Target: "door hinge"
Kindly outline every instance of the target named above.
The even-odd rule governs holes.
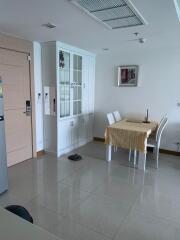
[[[31,61],[31,56],[29,54],[27,57],[28,62],[29,61]]]

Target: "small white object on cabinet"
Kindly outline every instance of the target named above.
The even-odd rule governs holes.
[[[56,113],[56,102],[55,91],[55,87],[51,87],[45,86],[44,89],[44,113],[47,115],[54,115],[55,117]]]
[[[87,143],[92,140],[93,136],[94,102],[94,92],[95,70],[95,55],[91,53],[74,47],[60,42],[50,42],[42,44],[42,70],[44,86],[49,87],[54,87],[55,91],[55,110],[54,114],[46,115],[46,109],[44,109],[44,128],[45,150],[59,156]],[[52,127],[53,131],[50,130]]]

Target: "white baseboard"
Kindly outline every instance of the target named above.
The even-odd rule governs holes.
[[[46,151],[44,152],[48,154],[56,157],[57,155],[57,153],[46,149],[43,151]]]

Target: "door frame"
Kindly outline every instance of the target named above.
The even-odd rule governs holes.
[[[0,34],[0,48],[5,50],[10,51],[22,53],[26,54],[30,56],[29,67],[29,75],[30,87],[31,107],[32,114],[31,115],[31,123],[32,141],[32,157],[37,157],[36,144],[36,125],[35,106],[35,93],[34,74],[34,61],[33,46],[33,42],[28,41],[12,37],[7,36]]]

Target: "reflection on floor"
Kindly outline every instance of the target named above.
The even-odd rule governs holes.
[[[0,197],[0,203],[3,207],[9,204],[19,204],[24,206],[29,210],[33,217],[36,224],[44,228],[65,240],[104,240],[108,239],[121,240],[169,240],[180,239],[180,158],[166,155],[160,154],[160,163],[158,171],[153,168],[154,162],[150,153],[148,156],[148,166],[145,174],[139,170],[135,169],[128,165],[128,152],[123,150],[113,153],[113,159],[111,163],[105,162],[105,146],[100,143],[90,143],[76,151],[83,156],[83,160],[78,162],[69,161],[66,155],[58,159],[49,155],[36,159],[29,160],[13,167],[9,168],[9,191]]]

